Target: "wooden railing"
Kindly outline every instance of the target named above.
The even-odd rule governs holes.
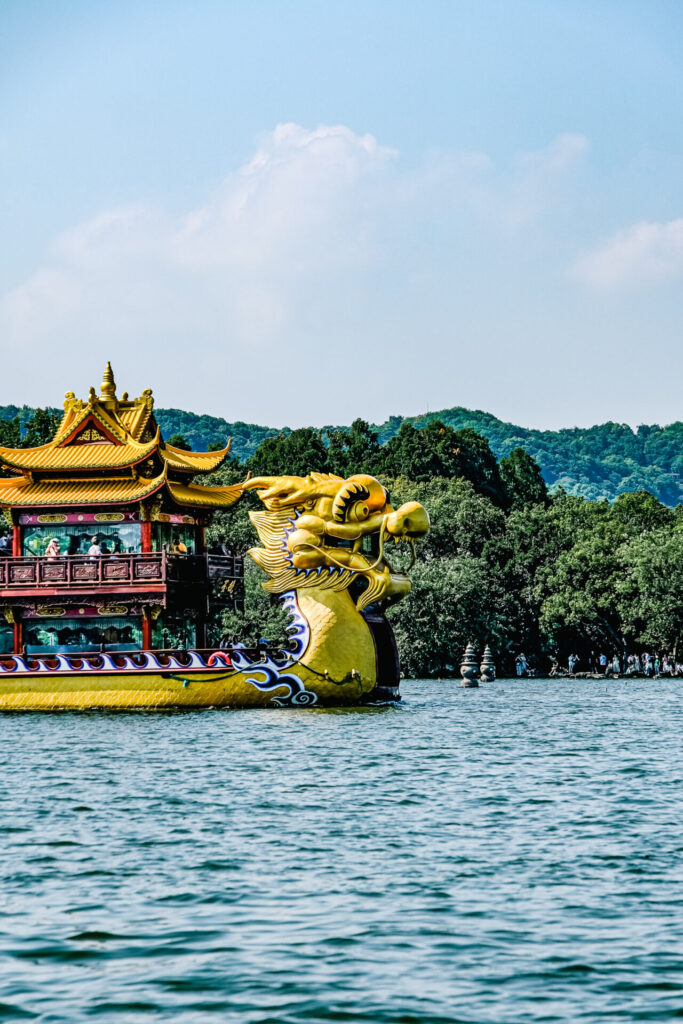
[[[201,556],[173,554],[161,552],[91,556],[83,555],[54,557],[28,556],[0,558],[0,590],[62,587],[67,588],[111,586],[144,586],[152,584],[181,583],[203,583],[213,580],[241,579],[243,571],[242,559],[238,556],[210,555]]]

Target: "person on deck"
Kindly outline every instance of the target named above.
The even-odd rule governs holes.
[[[93,536],[91,541],[91,545],[88,551],[88,556],[93,559],[98,557],[102,555],[102,550],[98,541],[97,535]]]
[[[49,560],[53,560],[60,556],[60,547],[59,542],[56,537],[52,537],[49,542],[46,549],[46,556]]]

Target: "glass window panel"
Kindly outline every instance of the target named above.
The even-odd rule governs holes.
[[[141,618],[137,616],[123,617],[100,617],[66,618],[52,618],[24,620],[24,641],[28,654],[52,653],[93,652],[103,649],[109,651],[138,650],[142,648],[142,637]]]
[[[124,523],[120,524],[73,524],[27,527],[22,530],[22,554],[44,556],[50,540],[54,538],[58,541],[61,555],[86,555],[95,536],[104,553],[136,553],[141,551],[141,527],[139,523]]]
[[[177,551],[181,553],[196,554],[197,534],[198,528],[194,525],[176,525],[154,522],[152,526],[152,549],[159,552],[164,548],[169,552]],[[183,552],[183,545],[186,550]]]
[[[0,626],[0,653],[5,654],[13,652],[13,627],[5,623],[1,623]]]
[[[193,649],[196,645],[196,624],[187,621],[167,619],[162,615],[153,623],[152,640],[153,648],[157,650],[184,649]]]

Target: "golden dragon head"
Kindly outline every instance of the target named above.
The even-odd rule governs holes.
[[[266,510],[249,514],[264,547],[250,550],[249,554],[270,577],[263,585],[271,594],[312,587],[342,591],[357,581],[367,580],[355,603],[359,611],[377,601],[398,599],[411,589],[406,573],[393,570],[385,555],[387,541],[408,542],[414,547],[414,541],[429,531],[429,516],[418,502],[409,502],[394,510],[390,504],[387,490],[373,477],[361,473],[345,479],[331,474],[310,473],[306,478],[293,476],[252,478],[244,484],[244,490],[257,490]]]

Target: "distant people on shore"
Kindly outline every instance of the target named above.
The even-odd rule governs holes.
[[[597,655],[592,654],[587,660],[589,668],[585,675],[594,674],[609,677],[617,677],[621,676],[632,677],[636,676],[656,679],[666,677],[670,678],[683,676],[683,663],[672,654],[645,651],[640,654],[636,653],[620,656],[617,652],[611,655],[601,652]],[[575,674],[579,658],[575,653],[568,656],[569,675]],[[551,667],[551,675],[563,674],[556,669],[554,674]],[[553,668],[557,663],[553,659]]]
[[[526,674],[528,670],[528,664],[526,656],[523,651],[515,659],[517,677],[520,678]]]

